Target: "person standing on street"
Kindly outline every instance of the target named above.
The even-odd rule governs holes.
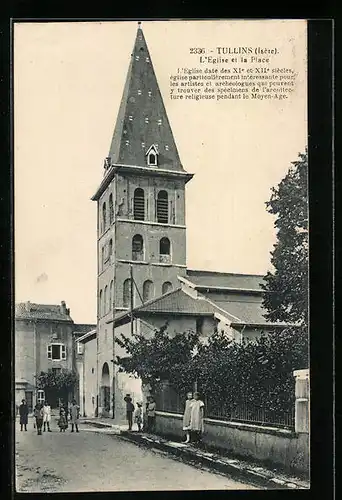
[[[20,425],[20,429],[22,432],[24,426],[25,431],[27,431],[28,417],[29,410],[26,401],[23,399],[20,406],[19,407]]]
[[[124,400],[126,403],[126,415],[128,423],[128,430],[131,431],[132,429],[133,419],[134,405],[131,398],[130,394],[126,394]]]
[[[149,433],[153,433],[155,429],[156,411],[156,404],[153,397],[148,395],[146,408],[147,420],[147,432]]]
[[[143,403],[139,402],[137,403],[137,407],[135,411],[134,419],[137,424],[138,428],[138,432],[141,432],[142,418],[142,404]]]
[[[187,395],[187,399],[185,403],[185,406],[183,418],[183,429],[186,433],[186,438],[185,443],[189,443],[190,441],[190,432],[191,412],[191,407],[194,400],[193,397],[193,393],[188,391]]]
[[[78,425],[79,424],[80,408],[77,404],[76,400],[74,398],[70,409],[70,416],[71,428],[71,432],[74,432],[74,425],[76,429],[77,434],[79,432]]]
[[[42,435],[43,415],[43,408],[42,404],[38,403],[37,403],[34,410],[34,415],[36,422],[37,435]]]
[[[43,432],[45,432],[47,427],[48,432],[51,432],[50,428],[51,414],[51,408],[48,402],[46,401],[44,402],[43,411]]]
[[[65,432],[68,426],[68,424],[64,407],[61,407],[60,412],[60,416],[58,421],[58,425],[60,428],[60,432]]]
[[[190,420],[190,430],[194,436],[196,442],[200,441],[202,434],[204,430],[204,425],[203,421],[204,417],[204,402],[200,398],[199,392],[194,392],[194,399],[191,405]]]

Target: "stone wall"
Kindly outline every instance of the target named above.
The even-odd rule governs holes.
[[[227,422],[209,419],[204,419],[205,431],[203,437],[203,442],[210,446],[227,451],[236,456],[265,463],[269,462],[287,471],[309,474],[309,433],[295,433],[290,431],[232,422]],[[184,434],[182,427],[182,415],[163,412],[157,412],[156,429],[159,434],[171,436],[180,439]]]

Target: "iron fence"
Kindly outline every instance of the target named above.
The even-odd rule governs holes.
[[[292,410],[288,411],[276,410],[271,410],[265,407],[254,405],[247,401],[231,406],[226,406],[223,404],[218,405],[211,402],[208,398],[204,398],[205,408],[205,417],[218,420],[237,422],[258,425],[268,427],[281,428],[293,430],[295,426],[295,419],[294,404]],[[157,388],[155,395],[157,410],[173,413],[183,414],[184,410],[186,396],[178,394],[173,387],[164,383]]]

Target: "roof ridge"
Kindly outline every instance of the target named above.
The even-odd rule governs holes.
[[[254,277],[263,277],[266,275],[264,274],[252,274],[238,273],[234,273],[222,271],[199,270],[197,269],[187,269],[187,273],[195,273],[212,274],[216,274],[234,276]]]

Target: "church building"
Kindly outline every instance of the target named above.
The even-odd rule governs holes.
[[[113,361],[119,353],[113,338],[134,322],[135,331],[152,331],[164,321],[172,321],[174,331],[185,331],[187,327],[213,330],[218,324],[227,329],[234,338],[241,339],[241,331],[259,331],[267,321],[263,319],[261,277],[186,270],[185,186],[194,177],[184,169],[179,156],[142,29],[139,24],[116,123],[109,151],[104,163],[104,177],[92,199],[97,202],[97,242],[98,264],[97,295],[98,299],[96,335],[91,335],[97,345],[98,414],[119,419],[124,415],[123,398],[128,391],[135,400],[142,398],[141,382],[119,373]]]

